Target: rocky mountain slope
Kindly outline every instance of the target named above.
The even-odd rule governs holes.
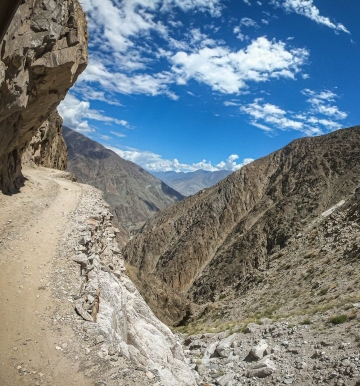
[[[179,172],[179,173],[171,171],[167,172],[152,172],[153,175],[163,181],[168,185],[185,196],[189,196],[195,194],[201,190],[205,188],[209,188],[228,176],[232,172],[225,170],[221,170],[213,172],[202,170],[201,169],[194,172],[187,172],[189,173]]]
[[[341,201],[349,198],[360,183],[360,126],[322,136],[297,140],[284,148],[252,163],[237,171],[215,186],[199,193],[163,211],[148,222],[139,234],[130,241],[124,251],[131,275],[148,302],[162,319],[169,323],[183,323],[193,313],[196,317],[210,310],[214,301],[224,298],[244,298],[257,283],[262,281],[271,267],[273,258],[278,254],[282,257],[282,265],[286,266],[287,255],[282,256],[283,249],[290,244],[296,249],[294,241],[323,213]],[[285,281],[290,278],[285,272]],[[269,300],[267,307],[273,306]],[[228,301],[222,307],[227,308]]]
[[[230,287],[201,310],[191,323],[178,330],[193,335],[185,339],[186,354],[197,379],[212,384],[229,385],[248,384],[252,378],[252,385],[278,384],[307,385],[360,385],[360,363],[359,352],[360,326],[359,321],[360,297],[359,284],[360,220],[359,187],[345,199],[314,218],[302,231],[287,242],[285,247],[271,254],[268,268],[260,272],[248,285],[247,290],[234,291]]]
[[[87,36],[86,19],[78,0],[67,0],[56,2],[52,0],[34,1],[27,0],[21,4],[14,17],[3,40],[0,44],[0,177],[0,188],[4,193],[16,191],[21,185],[23,181],[21,173],[21,158],[27,144],[64,97],[79,75],[85,69],[87,62]]]
[[[154,214],[161,209],[173,203],[182,200],[183,196],[132,162],[124,160],[115,153],[92,140],[64,126],[63,133],[68,149],[69,157],[68,170],[76,175],[79,182],[86,183],[96,187],[103,191],[105,200],[109,203],[118,222],[130,231],[137,229]]]

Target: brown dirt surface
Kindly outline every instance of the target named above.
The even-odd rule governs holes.
[[[4,386],[27,385],[88,385],[92,384],[78,370],[78,365],[64,356],[64,347],[75,339],[72,329],[63,327],[61,331],[61,345],[59,341],[60,337],[49,324],[54,313],[51,292],[51,273],[52,261],[56,254],[57,247],[66,228],[67,214],[76,208],[82,194],[82,186],[59,177],[62,172],[42,168],[42,169],[25,169],[24,174],[27,179],[26,185],[19,194],[8,196],[0,195],[0,308],[0,384]]]

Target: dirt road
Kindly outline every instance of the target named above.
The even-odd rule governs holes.
[[[92,384],[78,371],[77,363],[72,362],[66,358],[63,351],[68,343],[72,341],[72,330],[67,331],[65,340],[63,336],[60,342],[55,330],[49,325],[54,314],[51,295],[51,268],[58,244],[66,228],[67,214],[76,208],[82,193],[82,186],[57,177],[60,173],[52,169],[25,169],[24,174],[28,180],[25,187],[21,189],[21,193],[10,196],[0,195],[0,386],[31,385],[54,385],[64,386],[75,385],[79,386]]]

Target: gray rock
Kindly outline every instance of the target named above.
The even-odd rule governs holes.
[[[235,374],[233,373],[228,373],[224,375],[218,378],[217,377],[217,381],[218,385],[222,386],[226,386],[230,384],[235,378]]]
[[[264,357],[264,352],[268,349],[268,345],[266,341],[264,340],[260,340],[257,345],[252,348],[245,359],[247,361],[257,361]]]
[[[256,364],[250,369],[249,369],[247,373],[247,377],[252,378],[252,377],[263,378],[267,377],[273,374],[276,369],[277,369],[275,365],[271,360],[270,358],[266,357]]]

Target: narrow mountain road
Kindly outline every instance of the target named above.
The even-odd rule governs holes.
[[[79,386],[92,384],[77,370],[77,365],[65,357],[66,342],[73,342],[73,333],[70,328],[66,332],[65,340],[63,335],[60,344],[56,329],[50,326],[55,314],[51,294],[52,287],[51,278],[52,261],[56,255],[57,247],[66,229],[67,214],[76,208],[82,194],[82,186],[58,177],[60,172],[49,169],[25,169],[24,174],[28,180],[25,187],[21,189],[21,193],[10,196],[0,195],[0,386],[26,385]]]

